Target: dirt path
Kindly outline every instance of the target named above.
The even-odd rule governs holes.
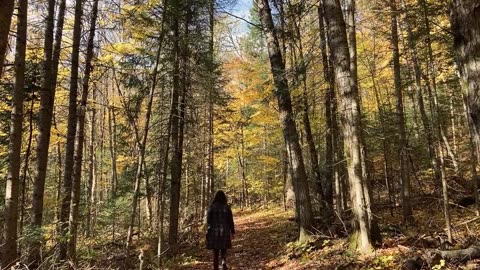
[[[257,212],[253,211],[247,212],[234,212],[234,216],[237,233],[233,242],[233,247],[229,252],[227,257],[229,269],[238,270],[272,269],[271,263],[285,248],[285,244],[291,241],[295,238],[295,223],[287,219],[292,215],[279,209],[265,211],[263,210]],[[188,261],[174,269],[195,269],[200,270],[213,269],[211,251],[199,248],[186,251],[188,259]]]

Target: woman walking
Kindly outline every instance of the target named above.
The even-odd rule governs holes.
[[[227,203],[227,199],[225,193],[220,190],[216,194],[207,212],[207,226],[208,224],[206,239],[207,249],[213,250],[214,262],[214,270],[219,270],[219,254],[222,260],[222,270],[227,270],[226,257],[226,251],[232,247],[231,240],[233,239],[235,232],[232,210]]]

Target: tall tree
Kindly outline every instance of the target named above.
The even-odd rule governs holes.
[[[17,258],[17,238],[18,216],[18,200],[20,180],[21,154],[22,139],[23,107],[25,79],[25,63],[27,32],[27,24],[28,0],[20,0],[18,6],[17,32],[16,39],[15,68],[15,82],[12,100],[12,106],[10,122],[10,140],[8,156],[8,167],[5,198],[5,221],[4,236],[5,242],[3,248],[2,266],[8,268],[14,263]]]
[[[413,213],[410,198],[410,181],[408,167],[408,144],[406,130],[405,114],[404,112],[403,97],[401,75],[399,40],[397,18],[398,14],[396,2],[395,0],[390,0],[391,22],[391,41],[393,50],[393,61],[394,81],[394,85],[396,101],[396,111],[400,145],[399,153],[400,165],[400,175],[402,186],[402,192],[401,192],[403,212],[403,218],[405,223],[413,223]]]
[[[36,155],[36,163],[32,201],[32,219],[31,224],[33,229],[38,232],[36,235],[41,236],[41,228],[43,219],[44,195],[50,141],[52,120],[54,105],[58,66],[60,56],[66,5],[66,0],[61,0],[58,8],[56,30],[54,35],[54,30],[55,22],[54,18],[55,8],[55,0],[49,0],[47,8],[48,11],[46,19],[44,47],[44,59],[42,83],[40,94],[40,101]],[[36,268],[40,261],[40,255],[42,239],[36,239],[30,243],[29,252],[29,264],[32,268]],[[54,42],[54,37],[55,35],[55,45]]]
[[[300,10],[292,14],[295,16],[291,18],[293,27],[292,31],[295,38],[293,41],[294,45],[290,48],[294,53],[298,52],[299,59],[295,59],[295,63],[293,63],[298,71],[296,72],[299,78],[302,89],[302,110],[303,112],[302,117],[310,160],[311,167],[315,178],[316,187],[321,201],[324,201],[327,193],[331,193],[331,186],[327,182],[324,188],[322,185],[322,177],[318,158],[318,154],[313,136],[310,118],[310,108],[308,92],[307,77],[307,60],[304,55],[303,43],[300,28],[302,22],[301,18],[304,16]],[[325,213],[329,209],[324,209]]]
[[[148,135],[150,127],[150,120],[152,112],[153,99],[155,94],[155,90],[157,85],[158,69],[162,50],[164,33],[163,28],[164,17],[162,17],[162,26],[160,30],[158,41],[158,48],[156,54],[154,68],[152,76],[152,82],[148,96],[147,109],[145,117],[145,124],[142,139],[138,146],[139,148],[139,152],[136,175],[135,176],[135,185],[134,196],[132,205],[132,209],[128,231],[127,236],[127,246],[131,245],[135,215],[138,201],[140,193],[140,181],[143,175],[143,170],[145,169],[143,166],[145,159],[145,153]]]
[[[371,201],[370,199],[371,195],[370,180],[372,172],[371,166],[369,167],[368,161],[369,161],[366,141],[365,139],[363,127],[361,123],[362,118],[361,101],[361,97],[359,89],[358,74],[357,38],[355,17],[356,9],[356,4],[355,0],[348,0],[345,2],[346,10],[345,19],[347,22],[347,32],[350,60],[350,67],[352,82],[352,86],[357,96],[357,102],[356,107],[360,123],[359,129],[361,162],[363,182],[363,188],[365,204],[368,218],[369,226],[375,234],[374,238],[378,241],[381,237],[378,228],[377,220],[371,211]]]
[[[215,52],[214,48],[215,34],[215,0],[208,0],[209,34],[209,39],[208,43],[209,49],[209,58],[208,63],[210,86],[208,90],[207,107],[208,112],[207,119],[208,117],[207,124],[207,154],[206,152],[207,158],[206,175],[208,179],[207,183],[209,183],[208,189],[209,191],[210,197],[214,195],[215,184],[214,171],[214,102],[214,94],[216,85],[215,58]]]
[[[92,62],[94,54],[94,43],[99,0],[95,0],[90,14],[91,14],[85,61],[85,68],[82,86],[82,92],[79,109],[77,110],[76,131],[77,132],[74,153],[74,158],[72,192],[72,200],[70,212],[69,223],[68,257],[75,261],[76,255],[77,230],[78,224],[79,206],[81,189],[82,169],[85,134],[85,120],[87,108],[87,99],[89,95],[89,87],[91,75],[93,68]]]
[[[171,135],[172,143],[172,156],[170,164],[171,178],[170,205],[170,218],[168,243],[173,252],[176,252],[178,238],[179,216],[183,154],[184,130],[185,121],[184,117],[185,113],[185,101],[187,84],[188,50],[188,44],[189,18],[191,15],[191,1],[180,1],[180,4],[175,1],[172,5],[172,16],[174,16],[172,28],[173,28],[173,58],[173,63],[174,67],[173,72],[172,105],[171,111],[172,119]],[[180,26],[183,24],[185,27],[184,32],[181,32]],[[187,10],[186,15],[181,14],[182,10]]]
[[[74,182],[74,160],[77,119],[77,103],[79,75],[79,64],[80,44],[82,27],[83,5],[83,0],[76,0],[75,5],[75,12],[73,30],[73,39],[71,59],[70,87],[69,96],[69,103],[67,129],[67,138],[65,151],[64,174],[62,188],[62,197],[59,230],[60,239],[58,245],[58,261],[64,261],[67,257],[67,250],[69,235],[69,221],[70,217],[73,213],[71,211],[72,197],[74,197],[74,205],[77,196],[75,188],[73,188]]]
[[[342,190],[337,161],[338,143],[338,132],[336,103],[335,90],[335,84],[330,60],[327,49],[327,37],[325,27],[324,5],[320,4],[318,7],[320,46],[322,58],[323,74],[324,79],[327,83],[328,87],[325,94],[325,112],[327,129],[326,132],[326,150],[325,193],[325,200],[332,209],[333,203],[333,184],[335,181],[335,198],[337,214],[341,216],[343,209],[341,190]]]
[[[267,41],[268,52],[270,57],[270,64],[274,82],[275,90],[274,94],[277,99],[283,134],[286,144],[289,158],[290,170],[296,198],[296,214],[299,221],[299,242],[307,242],[310,238],[313,219],[308,183],[301,148],[299,143],[298,134],[294,120],[293,115],[290,92],[286,75],[284,62],[277,34],[273,20],[270,7],[268,0],[254,0],[258,8],[260,19]]]
[[[350,67],[350,57],[346,32],[346,27],[339,0],[324,0],[324,6],[326,23],[328,31],[328,40],[330,48],[337,48],[331,50],[333,69],[336,85],[339,92],[341,119],[345,148],[345,153],[347,161],[348,176],[350,185],[350,198],[352,205],[354,215],[355,231],[355,241],[358,250],[363,253],[370,253],[373,248],[371,238],[371,230],[369,212],[370,205],[366,203],[369,193],[363,190],[369,187],[365,185],[362,171],[361,138],[361,121],[359,113],[358,89],[354,88]]]

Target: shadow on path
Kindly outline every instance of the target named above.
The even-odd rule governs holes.
[[[285,248],[285,244],[295,239],[296,226],[294,222],[287,220],[291,214],[278,209],[273,210],[259,210],[259,212],[251,212],[243,214],[241,212],[234,213],[235,221],[236,229],[237,233],[233,242],[233,248],[228,251],[227,261],[230,270],[243,270],[266,269],[271,269],[267,264],[279,256]],[[185,255],[191,259],[187,262],[174,268],[179,270],[193,269],[202,270],[213,269],[211,251],[204,249],[203,245],[199,248],[186,251]]]

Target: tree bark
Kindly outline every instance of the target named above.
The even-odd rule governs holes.
[[[291,169],[291,175],[296,197],[296,210],[299,226],[299,242],[307,242],[311,237],[311,233],[313,218],[308,183],[301,148],[299,143],[298,134],[294,120],[288,82],[285,73],[285,66],[282,55],[268,0],[255,0],[256,5],[258,6],[260,19],[267,39],[268,45],[267,45],[270,58],[270,65],[275,87],[276,88],[274,93],[277,98],[283,134],[286,143]]]
[[[208,101],[208,142],[208,173],[210,180],[210,195],[213,196],[215,191],[214,163],[214,103],[213,98],[216,85],[215,72],[215,53],[214,49],[215,33],[215,0],[210,0],[208,5],[209,7],[209,29],[210,33],[209,42],[210,64],[209,69],[210,67],[211,85],[209,90]]]
[[[111,164],[111,184],[112,198],[114,199],[116,198],[117,184],[118,180],[116,179],[118,178],[117,173],[117,167],[116,163],[117,159],[116,152],[116,121],[115,112],[112,105],[112,107],[108,108],[108,120],[109,144]]]
[[[310,161],[315,177],[315,182],[317,183],[318,193],[320,196],[320,200],[324,201],[326,196],[325,195],[326,192],[331,193],[331,186],[328,186],[328,192],[327,187],[323,188],[322,185],[322,179],[318,157],[318,155],[313,136],[311,128],[309,113],[309,101],[307,89],[307,79],[306,66],[302,66],[302,77],[303,91],[302,95],[303,105],[303,120],[308,148],[309,149]],[[304,62],[305,60],[303,56],[303,48],[301,40],[299,42],[300,46],[299,50],[301,61]],[[298,35],[301,34],[298,28]]]
[[[359,98],[357,90],[354,86],[350,68],[350,58],[347,39],[345,22],[343,18],[339,0],[324,0],[325,15],[329,38],[328,40],[330,48],[337,48],[331,51],[333,68],[337,88],[339,92],[340,102],[341,121],[344,139],[350,188],[350,195],[354,216],[355,227],[354,238],[355,244],[358,250],[363,253],[370,253],[373,249],[371,238],[370,218],[368,215],[370,211],[367,196],[369,196],[368,187],[364,182],[365,181],[362,170],[361,137],[361,121],[359,111]]]
[[[58,261],[64,261],[67,257],[67,247],[69,236],[69,222],[70,216],[72,213],[70,209],[73,201],[74,205],[76,199],[74,196],[72,202],[72,195],[76,196],[75,191],[76,187],[74,177],[74,162],[75,146],[77,119],[77,100],[79,73],[79,60],[82,18],[83,14],[83,0],[76,0],[75,5],[75,15],[73,29],[73,40],[71,60],[71,72],[70,81],[69,104],[67,130],[67,138],[65,150],[64,175],[63,179],[62,192],[63,196],[62,199],[59,229],[60,237],[58,245]],[[83,151],[83,147],[78,150]]]
[[[480,89],[480,2],[473,0],[453,0],[451,7],[451,19],[452,31],[454,35],[454,43],[457,59],[456,59],[461,79],[461,85],[466,98],[467,110],[471,124],[473,139],[475,146],[477,159],[480,155],[480,100],[479,102]],[[447,196],[444,200],[448,200]]]
[[[3,248],[2,266],[7,269],[14,264],[17,259],[17,238],[18,216],[18,200],[20,180],[22,137],[23,109],[25,78],[25,63],[27,32],[27,24],[28,0],[19,0],[17,27],[15,63],[15,83],[12,98],[12,106],[10,122],[10,139],[8,155],[8,167],[5,194],[5,221],[4,236],[5,242]]]
[[[337,146],[337,139],[335,135],[338,135],[338,131],[336,128],[337,116],[335,90],[335,84],[327,49],[327,37],[325,29],[324,6],[320,4],[318,8],[319,25],[320,45],[322,57],[323,73],[324,80],[327,82],[328,87],[325,94],[325,111],[327,128],[326,135],[326,158],[325,186],[324,197],[329,207],[333,209],[333,184],[335,181],[335,201],[337,214],[341,216],[344,209],[341,192],[342,186],[340,182],[338,166],[338,159],[336,158]]]
[[[43,208],[45,183],[48,159],[51,130],[58,67],[60,56],[66,5],[66,0],[61,0],[58,9],[55,37],[55,45],[54,42],[54,22],[55,0],[48,0],[48,11],[46,19],[44,50],[44,66],[42,82],[42,86],[40,92],[40,104],[38,126],[38,131],[36,153],[36,171],[34,179],[34,186],[32,200],[32,228],[40,232],[43,218]],[[33,269],[37,268],[40,261],[40,252],[42,240],[37,238],[35,241],[31,241],[29,253],[29,264]],[[38,236],[42,236],[39,232]]]
[[[12,18],[14,9],[14,5],[15,1],[13,0],[3,0],[0,5],[1,6],[0,11],[0,78],[2,77],[3,65],[5,60],[8,43],[8,39],[10,28]]]
[[[26,152],[24,157],[25,161],[23,167],[21,175],[22,181],[22,197],[21,204],[22,208],[21,209],[20,226],[19,233],[22,234],[24,233],[25,217],[25,203],[27,199],[28,195],[28,187],[30,186],[27,179],[29,172],[30,161],[31,157],[34,125],[33,123],[34,113],[34,108],[36,99],[35,98],[35,91],[32,91],[29,112],[29,129]]]
[[[165,205],[165,200],[164,195],[165,195],[169,163],[168,162],[169,159],[171,131],[173,117],[171,113],[168,116],[168,118],[165,136],[166,136],[164,143],[165,147],[164,154],[160,153],[160,157],[163,163],[161,167],[161,172],[159,176],[160,180],[159,185],[159,194],[158,199],[159,208],[158,219],[159,217],[158,226],[158,243],[157,254],[159,265],[160,267],[162,263],[162,256],[164,252],[164,227]]]
[[[185,20],[183,23],[185,27],[183,35],[183,45],[179,41],[180,34],[179,27],[179,19],[175,17],[173,24],[174,42],[174,64],[172,102],[172,132],[173,156],[170,163],[171,175],[170,210],[169,235],[168,243],[172,252],[176,253],[178,246],[179,209],[180,203],[183,152],[185,113],[185,104],[186,92],[189,87],[188,77],[189,73],[188,68],[188,62],[189,56],[187,38],[189,35],[189,29],[191,12],[190,7],[191,2],[187,1],[188,5],[182,8],[187,10]],[[174,16],[178,16],[181,8],[177,3],[173,5]],[[179,67],[182,63],[182,68]]]
[[[171,112],[170,112],[172,119],[171,134],[173,155],[170,162],[171,179],[170,180],[171,187],[170,194],[170,216],[168,242],[170,248],[175,247],[178,237],[178,218],[179,209],[181,184],[180,180],[181,174],[181,168],[179,169],[180,164],[177,163],[180,149],[179,148],[179,125],[181,121],[179,114],[180,76],[180,47],[179,40],[180,36],[179,25],[179,10],[178,3],[172,3],[172,12],[173,20],[172,24],[173,40],[173,72],[172,76],[173,80],[172,85],[172,94]]]
[[[96,115],[96,109],[94,104],[91,109],[90,132],[89,151],[88,172],[87,195],[87,213],[91,214],[87,214],[86,231],[86,237],[89,238],[94,230],[94,220],[92,211],[92,207],[95,207],[96,202],[95,198],[96,172],[96,154],[95,139],[96,131],[95,133]],[[96,89],[95,86],[92,90],[92,99],[96,102]]]
[[[471,172],[473,176],[477,176],[477,167],[478,159],[476,150],[476,146],[474,142],[474,138],[475,134],[473,134],[474,130],[473,128],[473,124],[470,117],[468,113],[467,104],[467,98],[464,89],[462,89],[463,93],[462,94],[463,107],[465,116],[468,124],[469,130],[469,140],[470,152],[471,162],[470,160]],[[475,200],[475,211],[477,216],[480,216],[480,210],[479,206],[480,206],[478,190],[478,181],[475,180],[477,179],[472,179],[474,182],[474,195],[473,193]]]
[[[355,0],[346,0],[345,3],[346,11],[345,13],[348,42],[350,58],[350,67],[352,82],[352,86],[357,96],[357,109],[360,121],[360,123],[362,118],[361,105],[361,96],[359,90],[358,77],[357,48],[355,15],[356,9]],[[368,215],[369,219],[369,223],[377,222],[371,219],[375,218],[370,211],[371,202],[370,202],[370,176],[373,170],[372,166],[369,167],[368,160],[368,152],[362,125],[361,124],[359,129],[360,139],[361,161],[364,191],[369,193],[369,194],[365,194],[365,202],[367,206]]]
[[[69,221],[69,231],[68,256],[71,260],[75,261],[76,257],[77,228],[78,226],[78,216],[80,199],[82,170],[85,134],[85,119],[87,107],[87,101],[89,93],[89,85],[91,74],[93,70],[92,62],[94,54],[94,42],[98,9],[98,4],[99,0],[95,0],[91,12],[89,34],[87,44],[87,49],[85,61],[85,69],[82,87],[83,88],[81,97],[80,106],[77,111],[76,144],[75,144],[73,176],[72,191],[72,198]]]

